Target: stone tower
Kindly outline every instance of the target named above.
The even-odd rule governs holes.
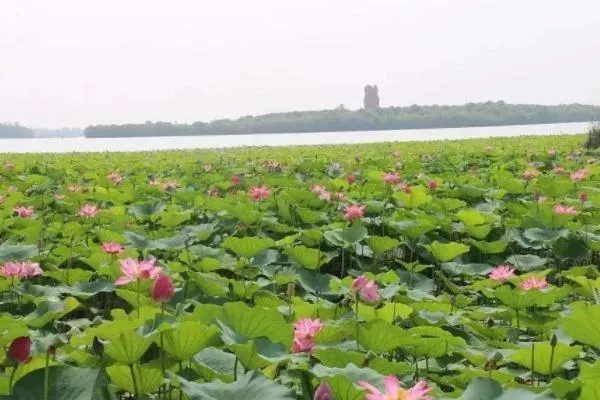
[[[378,88],[377,85],[367,85],[364,89],[364,109],[369,110],[373,109],[377,109],[380,107],[379,102]]]

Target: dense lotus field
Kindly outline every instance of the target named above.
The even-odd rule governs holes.
[[[36,400],[164,399],[269,400],[299,399],[372,400],[462,399],[467,400],[600,399],[600,214],[600,154],[580,150],[581,137],[555,137],[402,144],[126,154],[55,155],[0,155],[0,399]]]

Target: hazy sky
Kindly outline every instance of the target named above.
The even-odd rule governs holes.
[[[498,100],[546,104],[575,102],[600,104],[600,1],[589,0],[214,0],[0,0],[0,121],[17,121],[32,127],[83,126],[100,123],[142,122],[149,120],[185,122],[281,111],[333,108],[343,103],[352,110],[361,106],[364,84],[375,83],[379,86],[382,106]]]

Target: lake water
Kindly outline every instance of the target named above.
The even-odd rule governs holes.
[[[269,134],[230,135],[200,136],[112,138],[99,138],[95,139],[75,138],[0,139],[0,153],[24,153],[28,152],[43,153],[97,152],[116,152],[162,150],[219,148],[245,146],[277,146],[388,142],[396,141],[401,142],[433,140],[444,140],[531,135],[581,134],[587,131],[590,123],[563,123],[559,124],[522,125],[485,127],[376,131]]]

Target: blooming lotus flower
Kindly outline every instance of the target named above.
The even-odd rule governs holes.
[[[319,199],[325,201],[330,201],[331,197],[331,195],[328,191],[324,190],[319,193]]]
[[[352,205],[346,206],[344,209],[344,218],[349,221],[353,221],[353,220],[362,218],[364,216],[364,212],[367,206],[365,205],[360,205],[354,204]]]
[[[545,278],[545,276],[538,280],[533,276],[521,282],[520,287],[522,289],[526,290],[547,288],[548,284]]]
[[[207,164],[203,166],[204,172],[206,172],[207,173],[212,171],[212,165],[208,164]]]
[[[374,280],[369,280],[367,276],[362,275],[353,280],[352,285],[352,289],[356,297],[356,294],[363,301],[367,303],[373,303],[379,300],[379,296],[378,289],[377,285]]]
[[[173,283],[170,277],[166,275],[161,274],[155,281],[152,290],[152,297],[157,303],[162,303],[170,301],[173,297],[175,292]]]
[[[13,210],[16,215],[23,218],[29,218],[33,215],[34,211],[33,207],[27,207],[22,206],[18,207],[15,207]]]
[[[217,197],[219,194],[219,190],[215,188],[211,188],[207,190],[207,195],[211,197]]]
[[[346,177],[346,181],[351,185],[356,181],[356,176],[354,175],[349,175]]]
[[[260,186],[262,187],[253,186],[250,190],[249,194],[250,198],[254,201],[260,201],[268,199],[271,193],[271,191],[266,185]]]
[[[80,185],[76,184],[72,184],[68,186],[68,190],[71,192],[80,192],[82,191],[82,187]]]
[[[575,215],[577,214],[577,210],[573,207],[569,207],[559,204],[554,207],[554,213],[558,215]]]
[[[266,167],[271,170],[276,170],[280,169],[280,165],[277,161],[273,160],[266,160],[264,163],[265,167]]]
[[[314,320],[309,318],[305,318],[298,321],[294,324],[294,337],[302,339],[313,339],[318,332],[322,330],[322,324],[319,318]]]
[[[565,171],[563,167],[559,166],[555,166],[553,169],[553,173],[558,176],[563,176]]]
[[[579,170],[574,172],[570,174],[570,179],[575,182],[579,182],[587,177],[588,173],[589,172],[585,169],[581,169]]]
[[[79,216],[88,218],[95,217],[99,212],[99,210],[97,206],[90,204],[85,204],[80,208],[79,212]]]
[[[335,199],[338,201],[344,201],[345,199],[345,193],[343,192],[336,192],[335,195]]]
[[[491,149],[493,149],[491,145],[488,145],[484,146],[484,152],[489,152],[493,150]]]
[[[393,157],[396,158],[400,158],[401,156],[401,152],[399,151],[396,151],[392,152]]]
[[[394,173],[385,173],[382,178],[385,183],[390,184],[395,184],[399,182],[400,178],[400,176]]]
[[[492,270],[489,275],[489,278],[496,281],[502,282],[507,280],[513,277],[515,269],[514,268],[510,268],[510,266],[504,265],[499,265]]]
[[[294,337],[292,344],[292,350],[291,348],[292,353],[299,353],[303,352],[310,353],[313,351],[315,344],[313,340],[307,339],[302,339]]]
[[[331,389],[327,382],[324,381],[320,383],[314,394],[313,400],[333,400],[333,394]]]
[[[326,188],[323,186],[316,184],[311,187],[311,192],[314,193],[318,193],[316,194],[323,192],[321,191],[326,191]]]
[[[231,177],[231,184],[234,186],[236,186],[240,184],[241,182],[241,178],[239,176],[235,175]]]
[[[402,182],[398,184],[399,189],[405,193],[409,194],[412,192],[412,188],[410,184],[406,182]]]
[[[0,271],[4,277],[8,278],[12,278],[19,277],[21,269],[20,268],[20,264],[16,263],[9,262],[5,263],[4,263]]]
[[[162,268],[155,266],[156,259],[152,258],[142,261],[137,261],[131,258],[120,260],[120,269],[124,276],[119,277],[115,282],[116,285],[124,285],[137,280],[150,279],[157,279],[162,269]]]
[[[124,248],[118,243],[111,241],[102,244],[102,249],[105,253],[113,255],[121,253],[124,251]]]
[[[393,375],[391,375],[384,378],[385,393],[383,393],[375,387],[367,382],[363,381],[356,382],[357,384],[367,389],[369,393],[366,395],[365,400],[431,400],[431,397],[424,397],[431,389],[426,381],[420,381],[412,389],[403,389],[400,385],[398,378]]]
[[[539,172],[535,169],[531,168],[526,170],[522,173],[523,178],[527,180],[530,180],[538,176],[539,174]]]
[[[436,180],[430,180],[428,183],[428,188],[431,190],[436,190],[438,186],[438,184]]]
[[[12,341],[7,352],[7,356],[14,361],[19,364],[28,363],[31,359],[31,341],[29,337],[18,337]]]
[[[22,262],[20,265],[20,271],[19,276],[22,278],[29,278],[43,274],[43,272],[38,263],[26,262]]]
[[[108,178],[108,179],[112,184],[117,185],[118,185],[124,181],[124,177],[115,171],[114,171],[106,177]]]
[[[547,152],[548,156],[552,157],[556,156],[557,152],[555,149],[549,149]]]
[[[9,162],[11,161],[4,163],[4,169],[9,170],[14,170],[16,166],[14,162]]]

